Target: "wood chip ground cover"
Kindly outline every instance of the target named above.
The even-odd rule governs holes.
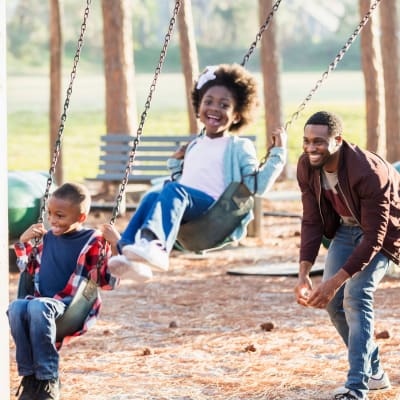
[[[281,276],[233,276],[226,273],[228,269],[237,266],[297,260],[300,221],[294,218],[264,217],[262,239],[246,238],[241,245],[203,256],[174,252],[169,273],[157,273],[151,282],[140,285],[126,279],[115,292],[102,292],[104,303],[100,319],[94,328],[85,335],[72,341],[61,350],[60,374],[62,382],[62,400],[279,400],[330,400],[332,390],[344,382],[347,369],[346,350],[323,310],[305,309],[295,304],[293,292],[296,278]],[[399,307],[400,279],[386,276],[376,294],[376,333],[386,332],[379,341],[384,366],[391,378],[393,389],[370,395],[369,400],[400,399],[400,312]],[[13,341],[10,336],[11,358],[10,362],[12,399],[20,381],[16,369]],[[264,205],[270,209],[300,212],[298,202]],[[10,272],[10,298],[15,298],[18,275]],[[107,221],[108,215],[96,213],[90,220],[93,225]],[[122,227],[126,224],[126,219],[119,219],[117,223]],[[313,281],[321,280],[319,275]]]

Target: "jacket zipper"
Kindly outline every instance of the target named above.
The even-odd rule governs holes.
[[[319,174],[319,184],[318,188],[319,192],[318,199],[318,205],[319,211],[323,225],[325,225],[325,221],[323,215],[321,207],[322,190],[321,179],[321,174]]]

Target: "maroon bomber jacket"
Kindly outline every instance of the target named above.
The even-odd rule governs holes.
[[[343,140],[340,150],[338,172],[338,180],[337,191],[348,206],[353,216],[358,222],[363,232],[363,239],[353,252],[343,267],[351,276],[365,267],[376,254],[380,251],[398,265],[400,261],[400,175],[393,166],[376,154],[364,150]],[[299,159],[297,167],[297,179],[302,193],[303,213],[301,232],[300,261],[307,261],[314,263],[318,253],[323,235],[332,239],[340,223],[340,218],[329,202],[322,193],[320,170],[311,167],[307,154],[303,154]]]

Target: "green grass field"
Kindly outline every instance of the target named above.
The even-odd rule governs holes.
[[[49,83],[47,76],[9,76],[7,85],[8,99],[8,170],[35,170],[48,171],[50,163],[48,108]],[[86,177],[95,177],[100,153],[100,136],[106,133],[104,110],[104,81],[101,75],[89,76],[78,74],[74,86],[64,132],[63,143],[63,160],[65,180],[83,181]],[[289,128],[289,162],[294,164],[301,151],[302,128],[305,120],[311,113],[321,109],[337,112],[344,120],[346,138],[363,146],[365,142],[365,126],[364,87],[361,73],[334,71],[321,87],[300,116]],[[189,131],[185,108],[184,86],[182,77],[177,74],[161,74],[149,114],[144,127],[143,134],[185,134]],[[311,73],[283,73],[281,82],[284,111],[284,121],[288,121],[322,74]],[[136,76],[138,114],[142,111],[152,77],[147,74]],[[265,150],[264,117],[260,115],[257,122],[247,133],[257,133],[259,140],[258,152],[261,158]]]

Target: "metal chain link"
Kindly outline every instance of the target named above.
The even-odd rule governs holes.
[[[83,40],[86,29],[86,25],[89,14],[89,8],[92,0],[87,0],[82,23],[76,51],[74,58],[73,66],[70,78],[70,82],[67,90],[67,94],[65,99],[63,111],[58,131],[58,134],[53,152],[51,165],[49,171],[49,176],[46,183],[46,189],[41,204],[37,223],[41,223],[43,222],[51,187],[53,183],[56,165],[58,160],[61,149],[62,138],[70,100],[72,92],[72,87],[76,74],[77,66],[79,61],[81,49],[83,45]],[[30,262],[35,259],[38,252],[38,246],[40,242],[41,238],[35,238],[33,248],[30,254]]]
[[[116,199],[116,203],[113,209],[112,216],[109,224],[114,224],[119,213],[121,204],[131,170],[136,154],[136,150],[142,134],[143,128],[151,103],[154,92],[156,88],[156,84],[166,57],[167,49],[172,36],[177,17],[181,4],[181,0],[176,0],[172,16],[170,20],[168,30],[165,36],[164,43],[160,55],[159,61],[155,71],[152,83],[151,83],[149,92],[144,109],[141,115],[140,122],[137,129],[136,135],[133,140],[133,145],[130,151],[128,161],[125,170],[124,176],[120,185],[118,194]]]
[[[246,66],[245,65],[248,61],[251,55],[254,51],[257,45],[257,44],[261,39],[263,33],[268,27],[272,19],[275,12],[277,11],[282,0],[277,0],[273,6],[263,25],[260,28],[259,32],[257,33],[255,41],[252,43],[248,51],[244,57],[241,63],[242,66]]]
[[[362,29],[366,24],[369,20],[372,14],[375,10],[381,0],[375,0],[375,1],[370,8],[345,44],[338,53],[334,59],[329,65],[328,69],[323,73],[321,77],[316,83],[304,100],[300,105],[297,110],[297,111],[293,113],[288,121],[284,125],[285,130],[297,119],[299,115],[304,109],[312,97],[322,84],[327,78],[330,72],[331,72],[335,69],[359,34]]]
[[[49,170],[49,176],[47,180],[47,183],[39,214],[38,223],[42,223],[43,221],[51,186],[54,180],[55,169],[59,157],[66,118],[72,92],[72,88],[76,75],[77,67],[80,57],[81,49],[83,45],[83,40],[86,29],[86,25],[89,14],[89,8],[92,0],[87,0],[86,7],[84,11],[84,15],[76,51],[74,58],[72,71],[70,75],[70,80],[64,104],[63,111],[58,131],[58,135],[55,143],[55,147],[53,152],[51,166]]]

